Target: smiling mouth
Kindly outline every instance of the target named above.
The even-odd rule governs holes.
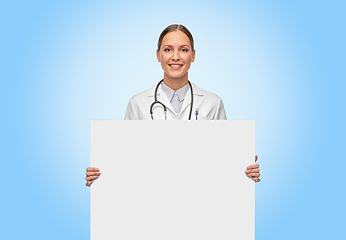
[[[176,64],[167,64],[170,66],[174,68],[178,68],[183,66],[184,65]]]

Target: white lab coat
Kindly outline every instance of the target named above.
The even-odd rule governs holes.
[[[191,120],[196,120],[196,109],[199,109],[198,120],[226,120],[226,115],[223,103],[220,97],[215,94],[205,91],[196,86],[195,84],[191,83],[192,85],[194,98],[193,109],[191,116]],[[125,116],[125,120],[151,120],[150,111],[150,106],[154,101],[154,97],[156,85],[148,90],[134,96],[130,99]],[[160,85],[157,94],[157,100],[163,103],[167,108],[167,120],[188,120],[190,111],[191,99],[191,90],[189,89],[185,97],[181,111],[179,115],[176,115],[172,105],[166,95],[162,90]],[[161,104],[154,104],[153,111],[154,120],[164,120],[164,111]]]

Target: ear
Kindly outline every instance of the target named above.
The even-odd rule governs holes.
[[[159,50],[156,51],[157,57],[158,62],[161,62],[161,58],[160,55]]]
[[[194,62],[195,58],[195,56],[196,50],[194,50],[192,54],[192,57],[191,62]]]

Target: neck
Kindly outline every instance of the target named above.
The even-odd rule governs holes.
[[[164,74],[164,81],[163,81],[166,86],[167,84],[167,86],[175,91],[183,87],[188,84],[188,75],[187,73],[183,76],[180,78],[173,78],[169,76],[165,73]]]

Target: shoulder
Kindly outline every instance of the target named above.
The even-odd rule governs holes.
[[[144,99],[149,99],[149,98],[154,96],[155,89],[156,85],[154,86],[149,89],[134,95],[130,100],[130,102],[134,102],[141,101]]]
[[[153,101],[154,92],[155,90],[155,86],[153,86],[153,87],[147,90],[137,94],[132,97],[129,102],[125,116],[125,120],[143,120],[150,119],[149,109]]]
[[[192,83],[193,91],[193,95],[195,95],[203,97],[208,98],[209,101],[222,101],[220,97],[216,94],[209,92],[198,87],[196,84]]]

